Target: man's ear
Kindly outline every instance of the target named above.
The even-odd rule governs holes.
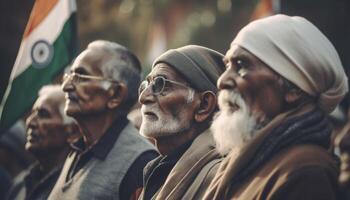
[[[216,94],[215,94],[211,91],[205,91],[200,94],[200,103],[198,107],[195,112],[195,121],[198,122],[202,122],[208,119],[214,111],[215,110],[217,101]]]
[[[289,104],[294,104],[300,100],[303,94],[303,92],[299,89],[292,89],[288,91],[285,95],[285,101]]]
[[[114,109],[122,104],[122,103],[126,98],[128,93],[128,89],[124,83],[119,83],[115,85],[114,85],[108,89],[108,94],[110,98],[110,99],[107,104],[107,107],[110,109]]]

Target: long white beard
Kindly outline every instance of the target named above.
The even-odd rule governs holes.
[[[217,150],[221,155],[225,155],[231,151],[234,150],[240,149],[245,143],[253,138],[256,128],[256,122],[255,117],[253,117],[248,106],[243,99],[240,94],[230,91],[224,90],[219,93],[218,102],[220,110],[214,117],[214,120],[211,126],[211,130],[215,141]],[[232,110],[232,108],[229,104],[239,106],[238,110]]]

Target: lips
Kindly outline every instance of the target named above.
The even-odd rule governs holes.
[[[39,140],[40,138],[40,137],[39,133],[35,131],[32,129],[28,129],[27,133],[27,137],[25,138],[27,138],[27,142],[33,143]]]
[[[221,101],[223,102],[219,104],[220,109],[222,110],[226,110],[230,112],[231,113],[232,113],[240,109],[240,106],[239,106],[235,103],[228,99],[225,99]]]
[[[143,114],[146,116],[152,116],[156,117],[155,113],[151,112],[147,112]]]
[[[158,119],[158,118],[155,112],[151,111],[151,109],[145,109],[143,106],[141,109],[142,117],[146,119],[149,119],[154,120]]]
[[[341,171],[345,171],[350,172],[350,155],[349,155],[345,153],[343,153],[340,158],[341,158]]]

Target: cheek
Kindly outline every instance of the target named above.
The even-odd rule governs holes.
[[[266,114],[267,117],[272,118],[283,111],[284,100],[283,97],[283,92],[277,87],[272,86],[274,85],[266,85],[265,87],[260,89],[257,93],[256,98],[256,103],[255,107],[265,114]]]
[[[62,134],[64,134],[63,130],[55,129],[57,130],[54,130],[48,134],[46,139],[46,143],[49,148],[54,146],[60,146],[64,145],[65,141],[66,141],[64,135]]]
[[[105,107],[106,102],[107,98],[106,95],[106,91],[100,88],[95,88],[97,87],[93,88],[87,88],[76,93],[79,97],[79,105],[80,109],[85,110],[98,110]]]
[[[283,103],[283,93],[280,86],[279,86],[277,81],[269,76],[254,76],[243,80],[237,85],[239,91],[240,91],[243,98],[247,104],[251,109],[253,113],[257,113],[262,112],[270,117],[274,115],[281,110]]]
[[[252,106],[253,103],[256,95],[256,88],[254,88],[254,82],[253,82],[248,79],[240,79],[236,81],[237,86],[237,90],[244,100],[247,105]]]
[[[64,133],[64,127],[61,122],[54,122],[50,121],[52,122],[42,123],[41,127],[43,134],[46,138],[57,138],[57,136],[56,135]]]
[[[343,134],[339,135],[337,139],[338,141],[339,139],[339,145],[341,152],[345,152],[350,153],[350,130],[349,130]],[[350,163],[350,158],[349,161]]]
[[[280,109],[282,103],[281,100],[281,96],[275,93],[277,92],[269,88],[265,90],[261,90],[264,92],[261,92],[258,98],[258,101],[262,108],[266,110],[279,110],[279,107]]]
[[[94,99],[94,98],[100,94],[105,93],[105,89],[104,91],[102,88],[95,85],[90,85],[92,86],[88,86],[82,87],[84,86],[77,88],[76,92],[79,98],[79,101],[85,102],[89,102]]]
[[[170,95],[163,99],[162,104],[160,104],[161,109],[166,113],[168,113],[172,115],[173,117],[178,118],[181,116],[184,116],[185,112],[189,113],[190,112],[189,103],[187,103],[187,96],[185,95],[181,95],[173,94],[175,95]]]

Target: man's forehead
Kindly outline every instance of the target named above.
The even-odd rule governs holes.
[[[246,51],[244,49],[237,45],[233,44],[234,45],[231,45],[229,50],[226,53],[224,57],[224,59],[230,59],[230,57],[236,56],[243,53],[243,55]]]
[[[148,78],[152,78],[158,76],[163,76],[161,75],[168,77],[176,77],[180,76],[177,71],[170,66],[165,63],[159,63],[155,65],[155,66],[147,77]]]
[[[235,45],[231,45],[230,49],[226,52],[226,55],[224,57],[224,61],[228,61],[234,58],[246,59],[251,60],[259,60],[257,61],[262,62],[259,58],[249,51],[242,47],[238,45],[234,44]]]
[[[96,68],[101,68],[106,61],[110,60],[111,56],[112,57],[111,53],[95,48],[93,49],[87,49],[85,50],[77,57],[72,66],[72,70],[73,69],[80,67],[88,66]]]
[[[36,108],[44,106],[54,107],[58,107],[65,99],[57,96],[51,95],[53,94],[49,95],[44,94],[44,95],[39,96],[35,103],[34,104],[33,108]]]

